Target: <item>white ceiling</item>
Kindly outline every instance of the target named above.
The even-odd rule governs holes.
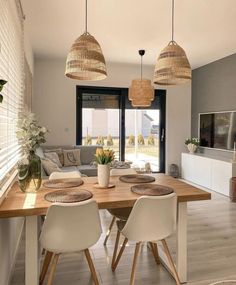
[[[88,0],[89,5],[88,30],[99,42],[102,47],[106,60],[111,62],[134,63],[139,63],[138,49],[146,49],[144,64],[155,64],[156,59],[161,50],[169,42],[171,35],[171,0]],[[176,0],[175,40],[185,49],[193,69],[236,52],[236,0]],[[30,39],[35,55],[39,57],[65,57],[73,41],[84,32],[84,18],[85,0],[22,0],[23,7],[26,18],[26,30],[29,34]]]

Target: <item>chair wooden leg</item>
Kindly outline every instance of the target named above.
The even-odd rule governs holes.
[[[113,255],[111,267],[112,269],[113,267],[116,259],[118,247],[119,245],[120,236],[120,232],[118,229],[117,234],[115,244]]]
[[[103,244],[106,245],[108,239],[110,235],[112,229],[115,222],[116,218],[114,215],[113,217],[108,230],[106,234],[106,237]]]
[[[163,240],[165,239],[161,240],[165,253],[168,259],[168,261],[170,265],[173,275],[177,285],[180,285],[180,282],[178,274],[174,263],[170,253],[169,249],[165,240]]]
[[[86,249],[84,250],[87,261],[92,275],[93,280],[95,285],[99,285],[99,283],[96,272],[93,262],[91,258],[91,256],[89,250],[90,249]]]
[[[53,254],[52,252],[48,251],[46,251],[46,253],[43,264],[39,280],[39,285],[42,285],[44,281],[46,274],[48,270],[48,268],[50,264]]]
[[[55,254],[53,257],[52,263],[50,271],[47,285],[52,285],[53,280],[56,268],[58,261],[60,255],[59,254]]]
[[[157,244],[153,242],[150,242],[151,249],[155,260],[158,265],[160,264],[160,261],[159,257]]]
[[[125,239],[120,250],[118,255],[112,267],[112,271],[115,271],[116,268],[123,253],[126,245],[128,241],[128,240],[126,237]]]
[[[135,275],[136,271],[136,267],[139,253],[141,244],[141,242],[140,242],[136,243],[136,244],[134,256],[131,275],[130,281],[130,285],[134,285]]]

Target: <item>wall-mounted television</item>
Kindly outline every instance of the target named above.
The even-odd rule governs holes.
[[[234,142],[236,142],[236,111],[228,111],[226,112],[204,113],[199,113],[199,132],[200,146],[205,147],[218,149],[229,150],[234,150]]]

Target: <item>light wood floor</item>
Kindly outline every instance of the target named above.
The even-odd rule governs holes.
[[[197,202],[193,202],[188,204],[188,284],[195,285],[207,285],[214,281],[229,279],[236,279],[236,203],[230,203],[228,198],[214,193],[211,201]],[[112,237],[108,242],[107,247],[103,246],[104,235],[111,217],[107,211],[101,211],[102,224],[104,233],[98,243],[91,250],[92,255],[98,275],[99,280],[101,285],[127,285],[129,280],[134,248],[132,244],[129,244],[126,249],[115,273],[112,273],[110,267],[115,235],[115,231],[112,232]],[[62,257],[59,261],[54,282],[55,285],[80,285],[88,285],[92,284],[91,276],[84,256],[81,254],[69,254]],[[153,284],[170,285],[174,285],[175,283],[166,270],[161,265],[157,266],[149,249],[143,245],[137,270],[136,285],[149,285]],[[24,285],[24,236],[23,238],[20,247],[11,284],[12,285]],[[174,258],[175,256],[175,238],[174,236],[167,240]]]

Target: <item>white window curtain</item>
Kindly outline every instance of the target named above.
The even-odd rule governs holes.
[[[23,26],[23,20],[20,8],[20,3],[16,0],[0,0],[0,79],[4,79],[8,82],[4,87],[2,93],[4,98],[2,104],[0,102],[0,189],[8,175],[16,164],[20,157],[20,147],[16,135],[16,128],[19,112],[22,111],[24,103],[24,59]]]

